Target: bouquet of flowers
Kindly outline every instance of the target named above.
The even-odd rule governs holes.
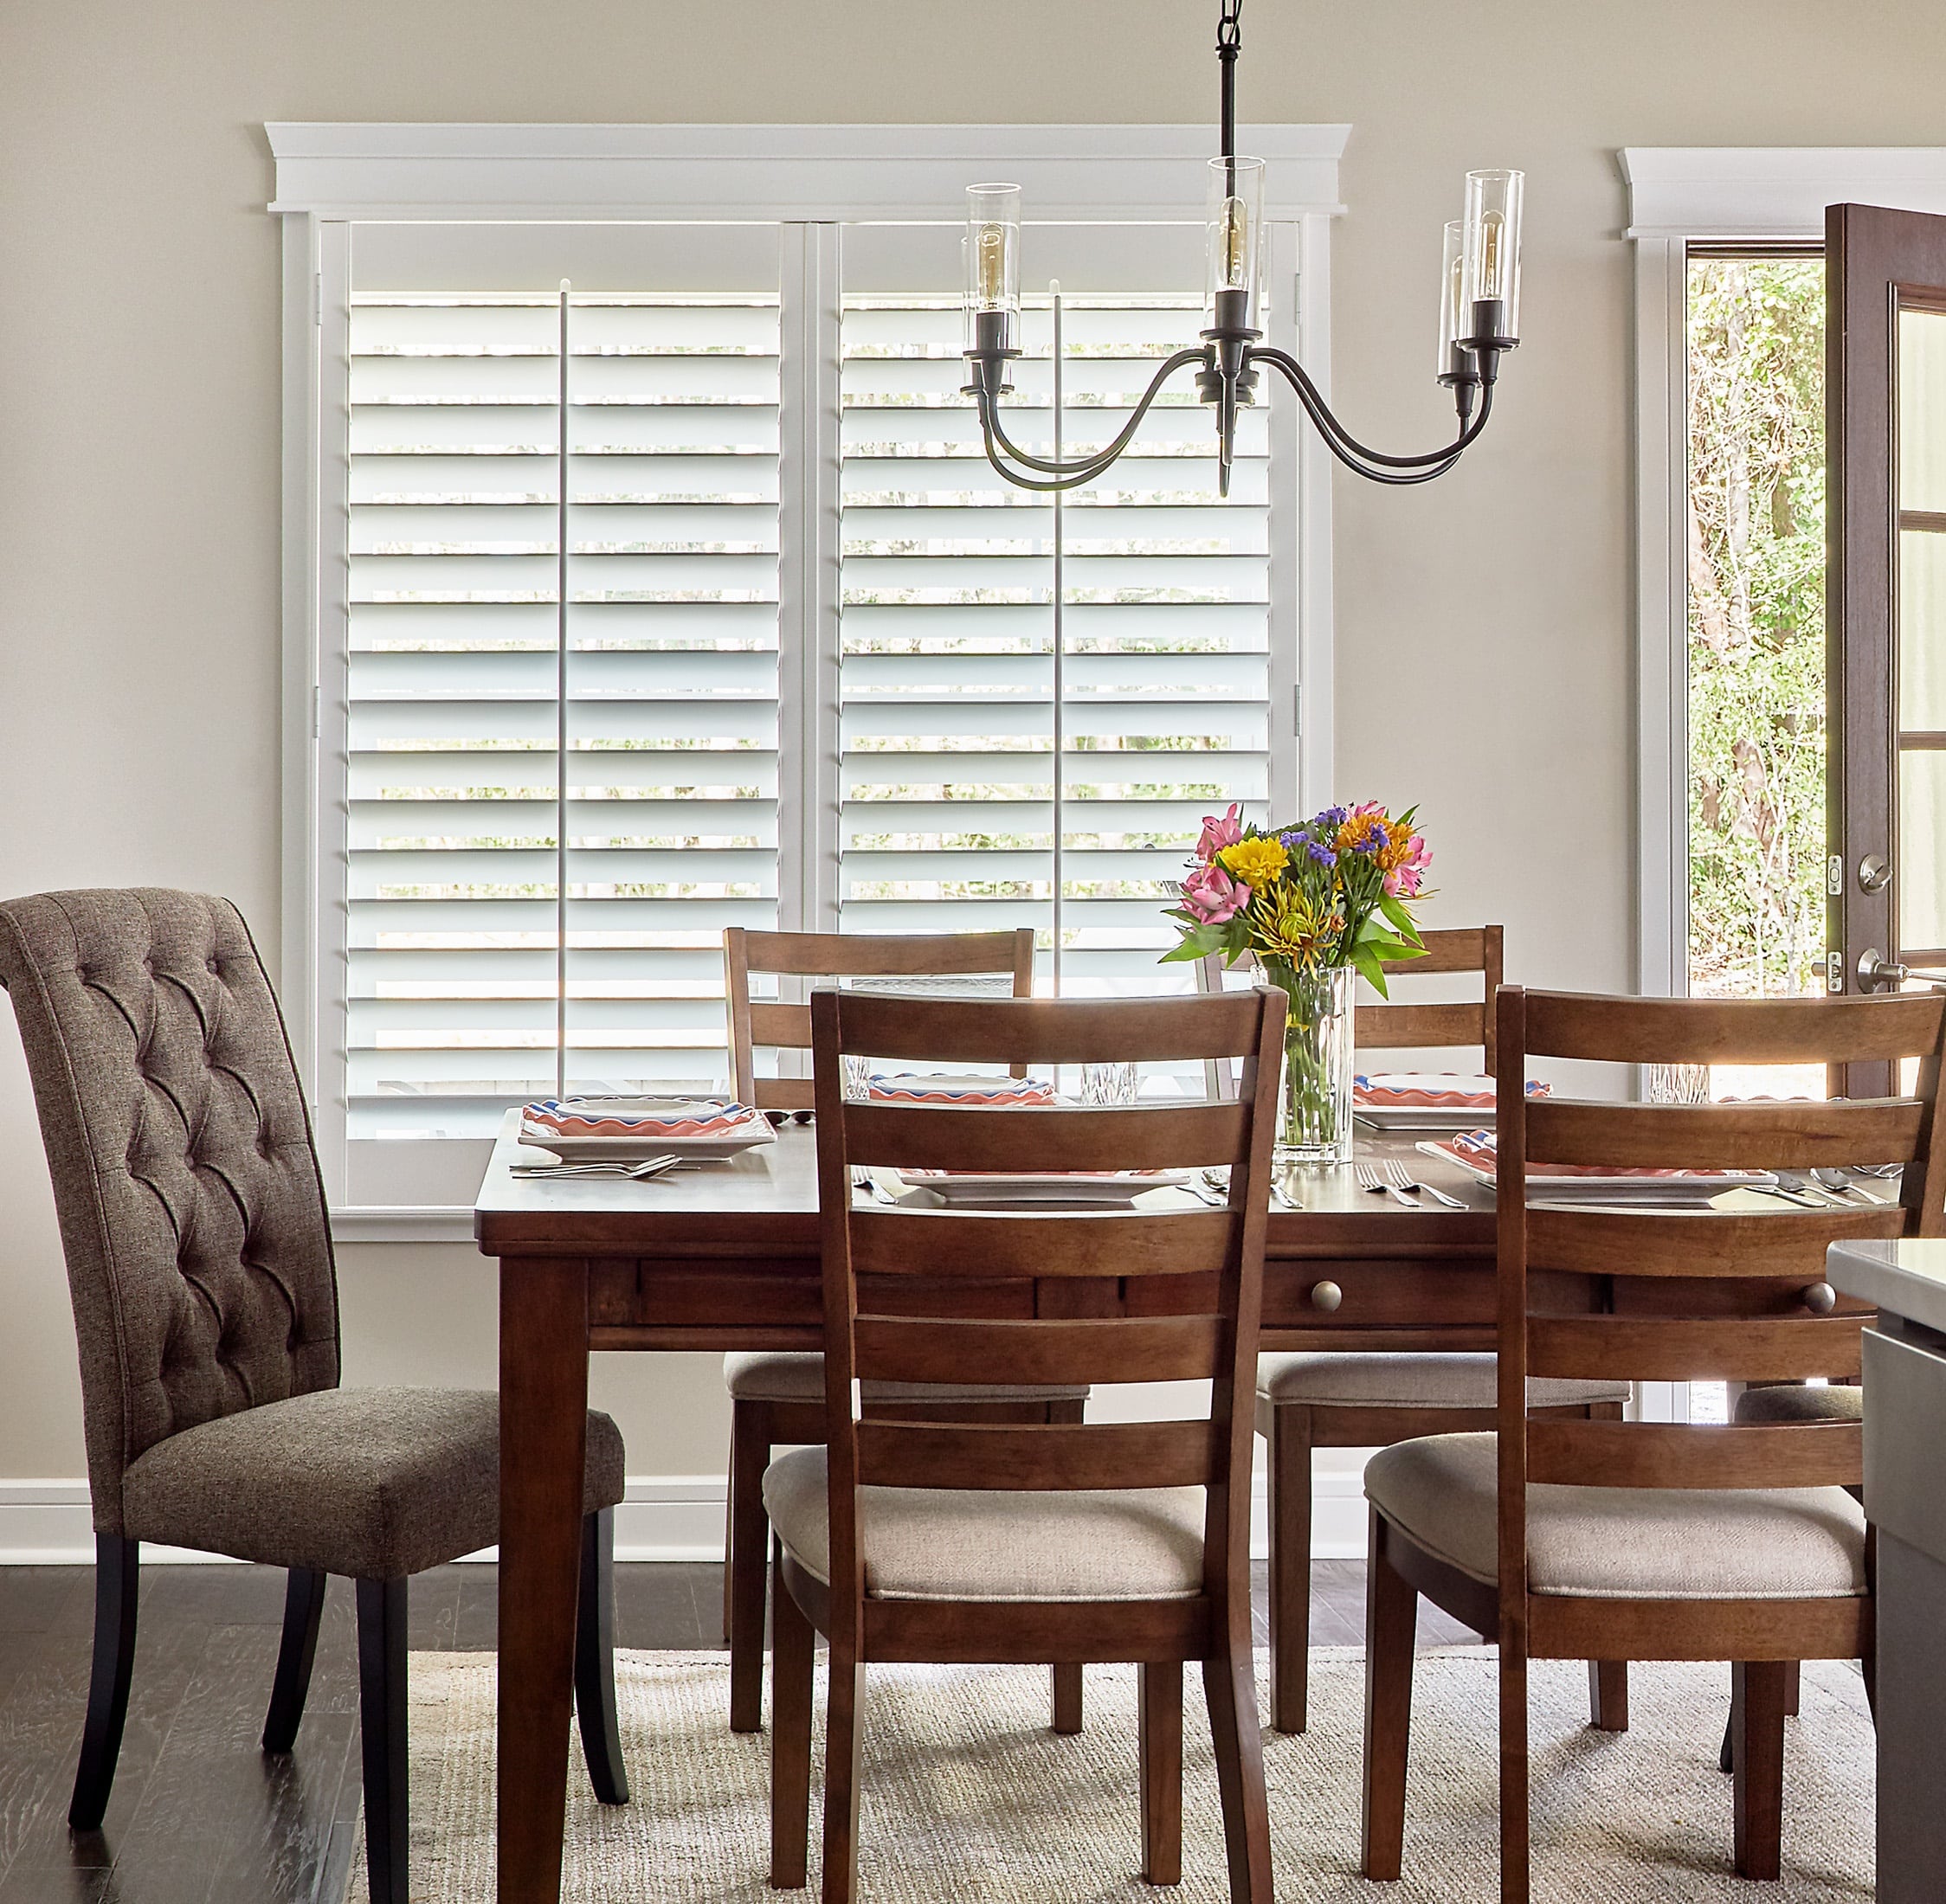
[[[1182,937],[1163,960],[1190,960],[1221,952],[1231,966],[1247,952],[1254,952],[1275,981],[1350,965],[1386,995],[1382,962],[1423,955],[1409,903],[1423,895],[1430,854],[1411,807],[1395,818],[1376,801],[1351,807],[1331,807],[1298,826],[1264,829],[1241,822],[1240,807],[1233,804],[1222,818],[1206,817],[1191,871],[1179,885],[1180,904],[1168,912],[1182,927]]]

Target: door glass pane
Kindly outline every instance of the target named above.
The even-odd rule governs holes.
[[[1898,398],[1901,511],[1919,511],[1946,514],[1946,429],[1940,425],[1946,414],[1946,313],[1905,307],[1899,312]]]
[[[1898,872],[1895,887],[1898,898],[1898,942],[1901,955],[1946,950],[1946,886],[1943,886],[1941,866],[1946,863],[1946,750],[1907,749],[1899,756]]]
[[[1899,597],[1898,724],[1903,730],[1946,731],[1946,534],[1907,529],[1899,538]]]

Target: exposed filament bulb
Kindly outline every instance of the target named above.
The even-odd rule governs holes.
[[[983,304],[995,308],[1002,302],[1005,286],[1006,228],[998,222],[986,222],[978,228],[976,246],[978,295]]]
[[[1242,199],[1233,196],[1225,200],[1221,215],[1221,267],[1224,284],[1230,288],[1244,288],[1248,283],[1248,263],[1247,259],[1249,223],[1247,209]]]

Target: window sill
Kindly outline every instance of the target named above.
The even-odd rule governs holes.
[[[369,1206],[341,1207],[331,1212],[331,1232],[334,1244],[345,1245],[414,1243],[420,1244],[462,1244],[471,1246],[475,1241],[473,1210],[467,1206]]]

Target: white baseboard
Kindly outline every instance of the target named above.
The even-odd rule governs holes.
[[[720,1561],[723,1553],[725,1483],[717,1476],[631,1476],[615,1520],[615,1558],[626,1561]],[[0,1480],[0,1566],[93,1563],[93,1541],[88,1490],[84,1481]],[[1360,1478],[1353,1473],[1322,1471],[1314,1476],[1313,1555],[1319,1558],[1362,1558],[1365,1551],[1366,1521]],[[192,1550],[145,1545],[144,1564],[209,1563],[213,1556]],[[1253,1553],[1260,1558],[1268,1551],[1263,1479],[1259,1472],[1253,1516]],[[492,1560],[497,1550],[487,1549],[468,1560]]]

